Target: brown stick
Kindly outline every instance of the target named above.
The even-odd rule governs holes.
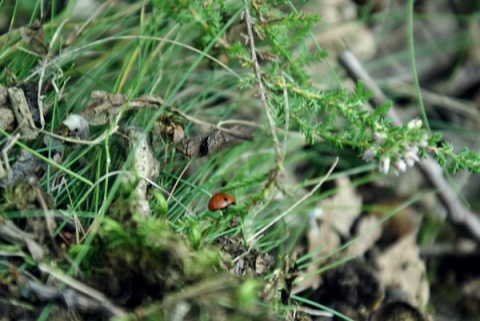
[[[448,211],[448,217],[450,221],[457,225],[465,226],[476,240],[480,242],[480,216],[469,209],[461,202],[456,193],[448,183],[443,174],[443,170],[440,166],[431,156],[427,155],[426,159],[418,163],[419,168],[422,174],[431,185],[438,190],[439,199]],[[378,86],[365,70],[355,56],[350,51],[345,51],[339,56],[339,61],[350,77],[356,81],[361,80],[364,84],[366,88],[373,91],[373,97],[369,100],[374,108],[378,107],[388,101],[386,97]],[[402,126],[401,120],[397,115],[394,104],[387,114],[392,120],[392,124],[396,126]]]
[[[269,128],[274,144],[274,148],[276,156],[277,171],[283,168],[282,163],[282,156],[280,147],[280,143],[276,134],[275,127],[275,123],[271,114],[269,106],[267,101],[266,90],[263,84],[260,66],[256,55],[256,51],[253,33],[253,23],[252,18],[250,14],[249,7],[250,3],[246,0],[243,0],[245,6],[244,13],[245,25],[247,30],[248,42],[250,46],[251,58],[253,62],[254,66],[254,70],[259,89],[259,93],[262,104],[265,114],[267,118]]]
[[[178,109],[173,107],[169,107],[171,111],[194,123],[213,129],[223,132],[240,139],[245,140],[252,141],[253,137],[251,133],[247,133],[234,130],[227,128],[217,126],[190,116],[184,113]]]
[[[118,307],[104,298],[100,299],[81,293],[75,289],[69,288],[63,289],[57,286],[48,286],[36,281],[28,279],[22,275],[18,281],[19,289],[21,290],[22,296],[26,298],[43,302],[59,303],[70,309],[76,309],[84,313],[103,313],[109,316],[116,316],[121,317],[127,314],[122,308]],[[96,292],[96,291],[85,286],[86,288]]]

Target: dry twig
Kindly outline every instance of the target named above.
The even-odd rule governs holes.
[[[263,84],[260,66],[257,58],[255,45],[252,27],[253,24],[249,9],[249,0],[244,0],[245,9],[244,12],[244,16],[248,37],[248,42],[250,46],[251,56],[254,65],[254,69],[259,89],[260,98],[262,103],[262,106],[266,115],[269,127],[270,133],[274,142],[274,148],[276,156],[276,160],[277,170],[282,170],[282,156],[281,152],[280,143],[276,134],[275,128],[275,124],[268,105],[266,94],[266,90]]]
[[[253,136],[251,132],[239,131],[217,126],[190,116],[184,113],[178,109],[173,107],[168,107],[171,111],[192,122],[205,127],[226,133],[237,138],[244,140],[252,141],[253,140]]]
[[[48,286],[33,280],[31,280],[23,276],[19,276],[17,281],[21,290],[22,295],[27,298],[34,297],[39,300],[45,302],[58,302],[64,305],[70,309],[77,309],[82,312],[93,313],[100,312],[110,316],[125,316],[126,312],[112,303],[101,293],[90,287],[60,273],[54,270],[50,267],[44,264],[39,265],[40,270],[47,273],[56,279],[68,285],[66,289],[56,286]]]

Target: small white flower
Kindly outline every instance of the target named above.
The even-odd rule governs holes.
[[[370,148],[366,150],[363,154],[362,159],[368,162],[372,161],[374,158],[377,152],[374,147],[370,147]]]
[[[409,151],[407,151],[404,156],[404,159],[406,163],[409,167],[412,167],[415,163],[415,162],[419,161],[419,158],[416,153],[413,152],[413,150]],[[417,149],[418,151],[418,148]]]
[[[382,173],[387,174],[389,170],[390,166],[390,158],[388,157],[382,157],[380,160],[379,167],[379,171]]]
[[[410,121],[407,125],[409,129],[419,129],[421,128],[423,124],[422,120],[418,119],[414,119]]]
[[[393,165],[393,167],[395,175],[399,175],[398,174],[406,171],[407,165],[402,159],[398,159],[400,160],[395,161]]]
[[[407,145],[405,148],[406,151],[409,152],[413,152],[411,153],[417,154],[419,149],[418,150],[418,146],[416,145]]]
[[[374,138],[375,144],[380,145],[381,145],[386,141],[387,135],[384,133],[380,133],[376,132],[374,135]]]
[[[424,134],[424,136],[417,145],[421,147],[425,147],[428,146],[428,140],[427,142],[428,136],[427,134]]]

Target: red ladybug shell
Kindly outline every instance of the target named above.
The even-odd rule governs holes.
[[[226,193],[222,193],[218,192],[218,193],[213,194],[208,204],[208,209],[211,211],[220,210],[225,208],[232,204],[236,204],[236,199],[231,195]]]

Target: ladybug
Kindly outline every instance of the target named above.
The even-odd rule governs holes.
[[[213,194],[208,204],[208,209],[211,211],[221,210],[224,209],[233,204],[236,204],[236,200],[235,197],[229,194],[225,193],[218,192],[218,193]]]

